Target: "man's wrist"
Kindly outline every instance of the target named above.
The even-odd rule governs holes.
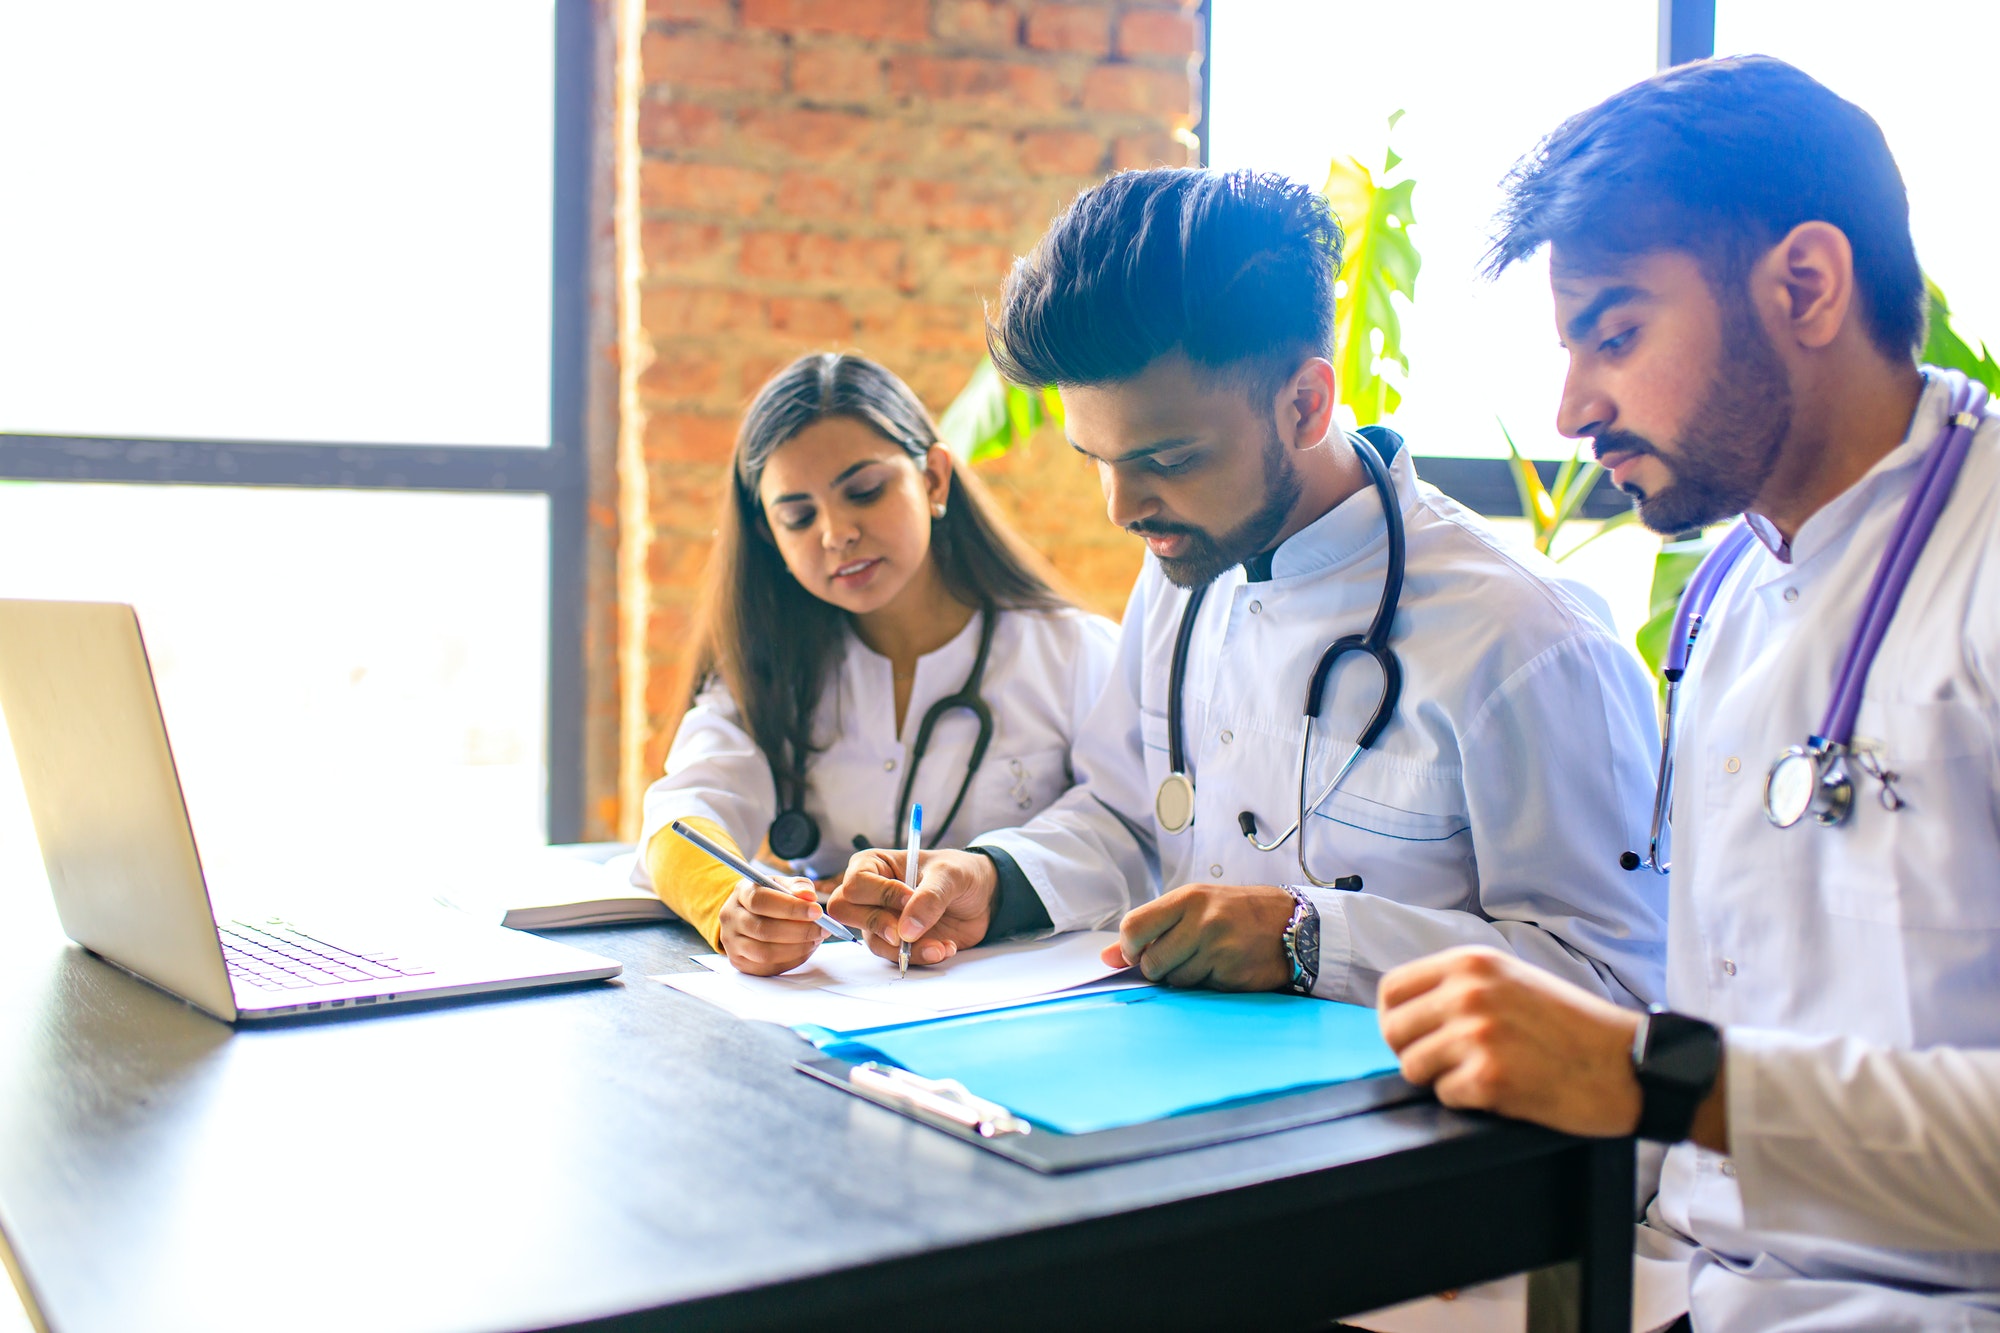
[[[982,845],[967,849],[988,863],[993,878],[987,901],[988,923],[984,939],[996,940],[1038,933],[1052,929],[1053,923],[1049,913],[1024,872],[1010,854],[1000,848]]]
[[[1726,1087],[1727,1073],[1726,1060],[1719,1069],[1715,1084],[1698,1108],[1688,1138],[1702,1148],[1726,1155],[1730,1150],[1729,1120]]]
[[[1694,1136],[1697,1117],[1712,1099],[1720,1083],[1722,1068],[1722,1038],[1720,1030],[1706,1021],[1656,1006],[1638,1018],[1631,1049],[1631,1070],[1642,1094],[1636,1136],[1663,1143],[1676,1143]]]
[[[1285,891],[1293,901],[1293,908],[1281,934],[1280,941],[1287,970],[1286,988],[1300,995],[1312,995],[1318,977],[1320,950],[1320,917],[1316,906],[1302,890],[1287,887]]]

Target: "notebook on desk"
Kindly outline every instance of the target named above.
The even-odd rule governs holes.
[[[512,929],[531,931],[653,922],[676,919],[655,891],[631,883],[637,852],[628,843],[562,844],[505,857],[463,858],[452,865],[453,884],[435,897],[440,904]]]
[[[228,1022],[614,977],[623,969],[615,961],[431,907],[396,918],[314,922],[256,910],[216,919],[136,615],[129,605],[0,599],[0,697],[63,929],[71,939],[141,978]]]

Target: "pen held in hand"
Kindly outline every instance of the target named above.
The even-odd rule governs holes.
[[[792,889],[679,819],[668,825],[674,832],[753,883],[786,895],[792,894]],[[826,933],[842,941],[853,942],[858,938],[846,927],[823,912],[814,922]]]
[[[918,884],[918,864],[921,841],[922,819],[922,805],[913,803],[908,830],[906,864],[906,884],[913,898]],[[906,977],[910,956],[910,943],[906,938],[899,942],[898,959],[898,979]]]

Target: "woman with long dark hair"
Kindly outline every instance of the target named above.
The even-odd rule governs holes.
[[[981,832],[1024,822],[1070,787],[1069,742],[1111,670],[1115,627],[1080,610],[1058,591],[1046,563],[1006,528],[975,478],[950,455],[916,396],[888,370],[858,355],[815,354],[784,368],[761,389],[744,417],[696,620],[689,701],[661,777],[646,793],[640,876],[742,971],[772,975],[802,964],[823,937],[810,879],[837,878],[857,846],[900,844],[911,804],[925,806],[925,846],[962,848]],[[677,818],[740,850],[764,852],[803,875],[791,897],[743,882],[667,829]]]

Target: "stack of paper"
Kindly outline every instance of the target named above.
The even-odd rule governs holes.
[[[1010,942],[965,950],[936,967],[914,967],[899,980],[894,963],[876,956],[859,943],[824,943],[806,964],[778,977],[743,976],[719,956],[696,957],[709,971],[658,976],[654,979],[748,1019],[847,1033],[944,1016],[1006,1007],[1076,990],[1122,976],[1119,985],[1137,986],[1142,980],[1101,960],[1101,949],[1116,940],[1115,932],[1077,932],[1040,940]]]

